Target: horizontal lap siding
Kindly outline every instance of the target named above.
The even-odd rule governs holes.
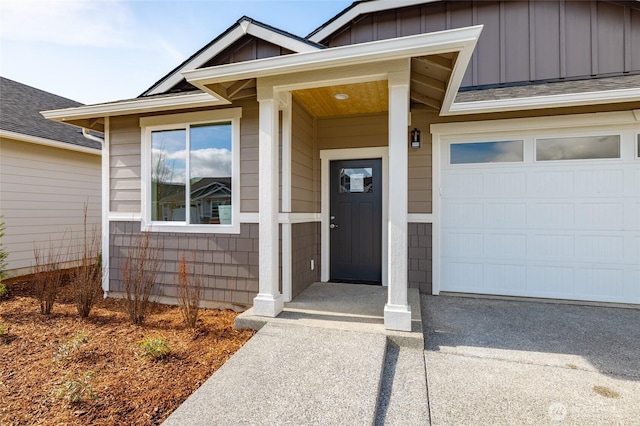
[[[297,102],[293,102],[293,107],[291,165],[291,178],[292,212],[301,213],[313,213],[319,211],[315,192],[315,179],[317,174],[319,174],[319,159],[314,141],[314,120]]]
[[[109,178],[110,186],[110,212],[139,213],[141,208],[141,132],[138,115],[121,117],[114,117],[110,118],[109,143],[110,160],[109,164],[110,174]]]
[[[462,87],[616,74],[640,71],[640,5],[631,2],[579,1],[446,1],[372,13],[363,15],[344,26],[323,42],[331,47],[431,32],[482,24],[484,28],[462,83]]]
[[[88,225],[100,228],[101,195],[100,156],[0,138],[0,212],[6,225],[6,231],[2,242],[9,254],[8,261],[8,270],[19,270],[26,273],[33,264],[33,250],[35,245],[47,250],[50,245],[61,249],[60,253],[66,253],[68,247],[74,247],[82,230],[84,204],[88,203]],[[77,260],[77,255],[73,249],[68,260]]]
[[[213,234],[152,233],[149,238],[154,247],[161,247],[161,265],[154,289],[154,294],[161,297],[176,298],[176,273],[179,260],[185,255],[191,269],[202,275],[203,291],[202,300],[210,302],[219,302],[238,305],[249,305],[258,292],[258,224],[241,224],[241,233],[237,235]],[[122,280],[122,271],[131,248],[140,234],[140,222],[111,222],[110,227],[110,291],[120,293],[124,291]]]

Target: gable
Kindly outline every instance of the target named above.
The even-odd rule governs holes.
[[[341,20],[336,18],[325,26],[333,32],[327,33],[321,28],[310,35],[310,39],[332,47],[482,24],[484,29],[462,83],[462,87],[478,87],[527,82],[620,75],[624,73],[640,73],[640,3],[636,1],[448,1],[430,2],[426,0],[417,5],[407,1],[395,3],[404,7],[390,8],[387,2],[362,2],[344,12]],[[360,9],[371,9],[377,3],[379,9],[366,13],[356,13]]]
[[[245,35],[197,68],[198,69],[219,65],[241,62],[290,54],[295,52],[282,46],[272,43],[251,35]],[[166,91],[167,93],[192,91],[195,88],[183,78],[175,85]]]
[[[183,72],[190,71],[211,66],[245,61],[293,53],[307,52],[321,49],[323,46],[244,16],[223,33],[161,79],[144,92],[141,97],[160,94],[194,90],[194,87],[187,83],[182,76]]]

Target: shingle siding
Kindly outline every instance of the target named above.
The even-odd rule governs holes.
[[[294,298],[307,288],[313,283],[319,281],[320,261],[320,223],[316,222],[306,223],[292,224],[292,296]],[[312,259],[315,263],[314,270],[311,270],[310,265]]]
[[[214,234],[152,233],[150,237],[154,245],[161,248],[162,263],[156,282],[155,295],[172,298],[176,297],[176,273],[178,263],[184,253],[192,268],[203,277],[203,300],[238,305],[250,305],[258,290],[258,224],[242,224],[240,235]],[[118,293],[123,291],[122,278],[122,268],[128,255],[129,249],[140,235],[140,222],[110,222],[110,291]]]
[[[432,225],[425,223],[408,223],[408,279],[410,288],[417,288],[422,294],[432,294]]]

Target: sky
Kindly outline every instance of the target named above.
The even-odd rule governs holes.
[[[304,37],[352,3],[351,0],[246,1],[176,0],[157,1],[153,0],[0,0],[0,75],[7,78],[86,104],[100,103],[136,97],[190,56],[232,25],[244,15],[294,34]]]

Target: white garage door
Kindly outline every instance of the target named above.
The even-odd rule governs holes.
[[[636,132],[612,133],[574,137],[542,137],[530,136],[479,142],[445,142],[441,147],[441,291],[630,303],[640,303],[640,142]]]

